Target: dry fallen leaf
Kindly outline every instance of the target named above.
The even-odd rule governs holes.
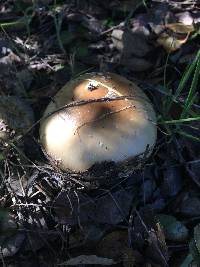
[[[122,260],[124,251],[122,251],[126,248],[128,248],[128,232],[124,230],[117,230],[107,234],[99,243],[97,247],[97,251],[98,255],[103,256],[101,257],[111,258],[115,260],[121,261]]]
[[[143,260],[141,255],[138,251],[134,250],[130,247],[129,248],[128,239],[128,231],[126,230],[116,230],[112,232],[104,236],[104,237],[99,243],[97,247],[97,251],[96,252],[101,256],[107,258],[111,258],[115,261],[120,262],[122,262],[124,267],[140,266],[141,265]]]
[[[167,263],[169,258],[167,245],[166,245],[164,233],[162,228],[160,224],[156,222],[156,218],[154,214],[152,209],[144,208],[139,211],[138,213],[135,209],[135,214],[138,216],[135,216],[133,223],[130,237],[131,243],[134,249],[137,249],[143,256],[144,254],[147,259],[149,259],[155,263],[159,264],[162,266],[167,266]]]
[[[194,26],[192,25],[186,25],[182,23],[173,23],[169,24],[166,24],[165,27],[168,30],[172,31],[172,33],[169,33],[165,32],[161,34],[157,40],[157,43],[161,45],[167,52],[173,52],[179,49],[183,44],[187,42],[188,38],[190,33],[194,31]],[[181,36],[176,35],[178,34],[181,35]]]
[[[157,40],[157,43],[161,45],[168,53],[173,52],[179,49],[183,44],[187,42],[189,35],[188,33],[187,36],[183,39],[176,39],[178,38],[174,36],[170,36],[170,35],[166,33],[162,33]]]
[[[192,25],[187,25],[180,23],[170,23],[172,24],[167,24],[164,26],[168,29],[169,29],[175,33],[186,33],[186,34],[190,33],[194,31],[194,26]]]
[[[67,261],[60,264],[58,265],[67,266],[76,266],[80,264],[88,265],[92,265],[96,264],[106,266],[116,264],[118,264],[111,259],[106,258],[98,257],[95,255],[81,255],[74,258],[72,258]]]

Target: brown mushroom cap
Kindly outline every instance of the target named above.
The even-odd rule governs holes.
[[[148,146],[151,153],[156,140],[156,117],[150,101],[140,88],[133,83],[118,75],[110,73],[106,74],[94,73],[89,73],[67,83],[55,96],[53,100],[47,107],[41,122],[40,133],[41,142],[47,152],[59,165],[64,170],[70,169],[76,171],[85,171],[94,164],[106,161],[122,162],[133,158],[144,153]],[[132,99],[126,98],[119,100],[98,102],[62,109],[56,113],[55,111],[68,104],[74,101],[97,99],[106,97],[111,98],[120,96],[128,96]],[[49,117],[47,115],[53,112]]]

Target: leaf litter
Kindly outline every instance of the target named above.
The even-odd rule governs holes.
[[[104,186],[99,189],[89,183],[83,184],[74,173],[62,173],[47,161],[38,142],[38,126],[34,127],[22,138],[18,131],[12,133],[10,142],[0,146],[1,207],[2,211],[1,240],[2,262],[27,267],[30,261],[36,266],[75,265],[105,265],[120,264],[124,266],[173,266],[173,260],[177,254],[184,255],[183,262],[200,261],[199,250],[199,152],[199,124],[187,124],[180,126],[167,127],[158,125],[158,142],[154,154],[143,171],[136,170],[128,177],[108,186]],[[21,99],[34,114],[36,121],[40,119],[45,107],[55,93],[71,78],[88,71],[107,71],[116,72],[138,83],[149,95],[154,102],[159,116],[163,115],[167,102],[167,97],[174,94],[183,72],[189,63],[194,61],[198,48],[199,34],[198,30],[200,18],[198,3],[193,1],[149,1],[146,6],[139,1],[125,1],[124,3],[114,0],[107,3],[96,1],[65,1],[55,6],[52,1],[36,1],[34,6],[27,1],[9,1],[0,4],[1,15],[0,66],[0,90],[1,98],[10,96]],[[169,113],[165,115],[165,120],[177,119],[182,110],[185,97],[188,92],[190,77],[182,93],[176,100],[178,104],[172,106]],[[199,98],[197,94],[191,112],[199,113]],[[23,16],[23,24],[14,23]],[[8,219],[6,214],[7,210],[12,219]],[[180,135],[183,130],[187,135]],[[113,178],[118,174],[113,172]]]

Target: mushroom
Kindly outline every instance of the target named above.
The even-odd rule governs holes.
[[[141,157],[150,155],[156,141],[157,132],[156,125],[156,117],[151,102],[142,90],[136,85],[123,77],[116,74],[110,73],[103,74],[99,73],[88,73],[68,82],[55,96],[46,109],[42,118],[40,128],[40,140],[47,153],[62,170],[72,170],[76,172],[82,172],[86,171],[95,164],[110,161],[117,163],[122,163],[133,159],[137,156]],[[82,101],[82,105],[63,106],[73,103],[79,103],[75,101]]]

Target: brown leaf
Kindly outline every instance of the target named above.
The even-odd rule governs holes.
[[[168,256],[168,252],[167,247],[165,241],[165,237],[162,229],[158,223],[157,222],[152,210],[147,208],[142,208],[139,213],[136,210],[136,215],[137,215],[134,220],[134,224],[132,230],[131,237],[131,241],[134,248],[135,249],[137,249],[142,252],[143,256],[145,254],[147,258],[148,258],[154,261],[152,262],[158,263],[162,266],[167,266]]]
[[[192,25],[186,25],[182,23],[173,23],[169,24],[166,24],[165,26],[166,28],[171,30],[176,33],[183,33],[187,34],[193,32],[194,30],[194,26]]]
[[[101,265],[106,266],[116,264],[116,262],[115,262],[111,259],[106,258],[98,257],[95,255],[81,255],[74,258],[72,258],[65,262],[61,263],[62,266],[70,266],[87,265]]]
[[[170,36],[170,35],[166,33],[162,33],[157,40],[157,43],[161,45],[168,53],[173,52],[179,49],[183,44],[187,42],[189,35],[188,35],[183,39],[178,39],[178,38],[174,36]]]
[[[138,252],[129,247],[128,240],[128,231],[126,230],[116,230],[106,235],[99,243],[97,247],[97,253],[101,256],[108,258],[112,258],[114,260],[119,262],[123,262],[123,266],[127,267],[136,266],[141,266],[143,261],[141,254]]]
[[[98,254],[104,257],[111,258],[115,260],[118,259],[118,261],[121,261],[123,256],[123,250],[126,248],[128,248],[128,232],[124,230],[117,230],[119,231],[114,231],[108,234],[102,239],[98,245],[97,250]]]

